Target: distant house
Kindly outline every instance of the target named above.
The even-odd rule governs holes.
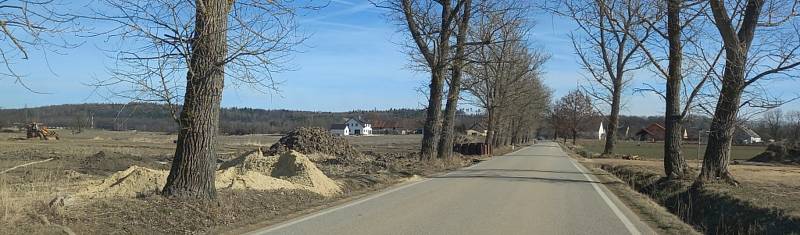
[[[349,118],[345,123],[348,127],[352,135],[372,135],[372,126],[371,124],[364,121],[359,118]]]
[[[655,123],[653,123],[637,132],[635,135],[639,141],[649,141],[653,142],[658,141],[663,141],[665,137],[665,128],[659,124]]]
[[[484,126],[483,122],[481,121],[475,123],[466,130],[465,133],[468,136],[483,136],[483,137],[487,136],[487,130]]]
[[[350,135],[350,130],[347,124],[332,124],[330,128],[331,135],[332,134],[338,136],[346,136]]]
[[[373,135],[374,134],[399,135],[403,135],[408,133],[408,130],[405,129],[396,121],[371,120],[372,122],[371,126]]]
[[[738,129],[740,131],[736,131],[734,135],[736,142],[740,143],[741,144],[752,144],[759,143],[763,142],[762,138],[756,132],[749,128],[745,126],[739,124]]]

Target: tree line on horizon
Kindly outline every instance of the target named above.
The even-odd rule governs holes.
[[[15,125],[23,125],[29,122],[42,122],[49,126],[69,128],[75,131],[92,128],[116,131],[134,130],[155,132],[176,133],[179,127],[177,123],[171,119],[169,111],[163,104],[149,103],[129,103],[127,104],[81,104],[59,105],[18,109],[0,109],[0,127],[10,127]],[[326,112],[283,110],[268,110],[252,108],[242,108],[233,107],[221,109],[220,118],[220,133],[228,135],[263,134],[272,134],[287,133],[299,127],[312,127],[327,128],[332,124],[340,124],[349,118],[360,118],[372,122],[388,123],[393,127],[413,132],[421,128],[424,117],[424,111],[420,109],[409,109],[405,108],[382,110],[357,110],[342,112]],[[458,110],[457,130],[462,133],[481,119],[481,115],[468,113],[464,110]]]

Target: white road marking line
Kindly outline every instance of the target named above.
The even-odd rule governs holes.
[[[566,156],[571,163],[577,168],[588,181],[593,182],[589,184],[591,184],[605,202],[611,209],[614,213],[621,221],[629,232],[633,235],[639,235],[641,234],[636,227],[630,220],[610,199],[602,189],[598,185],[595,181],[590,178],[582,168],[578,166],[574,160],[568,156]]]

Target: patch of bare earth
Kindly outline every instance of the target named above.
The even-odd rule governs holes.
[[[446,161],[419,162],[416,153],[420,136],[384,136],[349,138],[343,141],[306,133],[292,140],[292,147],[283,148],[272,156],[259,153],[280,138],[273,135],[221,136],[218,146],[220,165],[217,175],[218,200],[210,201],[184,201],[169,199],[156,195],[163,183],[174,149],[173,136],[159,133],[91,131],[75,135],[63,134],[61,141],[44,141],[0,139],[0,171],[21,164],[53,158],[49,161],[15,169],[5,174],[0,174],[0,234],[74,233],[81,234],[134,234],[219,233],[253,224],[265,226],[349,200],[353,196],[362,195],[413,178],[462,167],[473,163],[472,159],[459,157]],[[345,150],[332,149],[327,145],[319,145],[317,141],[327,141]],[[309,154],[285,152],[302,149]],[[347,146],[352,141],[355,148]]]

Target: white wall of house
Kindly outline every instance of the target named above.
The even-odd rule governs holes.
[[[743,140],[744,144],[750,144],[761,143],[762,141],[763,140],[759,137],[748,137],[748,139]]]
[[[372,129],[371,124],[365,123],[363,123],[355,119],[350,118],[346,123],[345,123],[350,130],[350,133],[354,135],[371,135],[372,133]]]

